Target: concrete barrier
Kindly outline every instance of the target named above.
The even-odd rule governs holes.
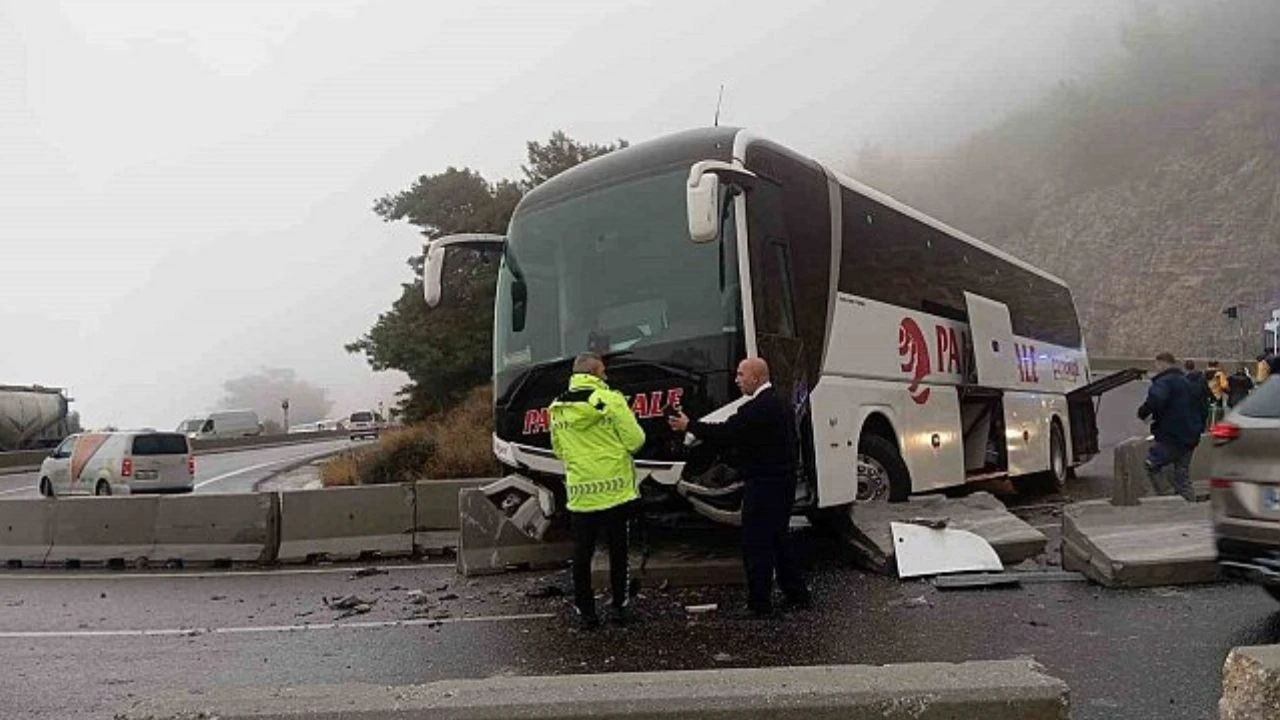
[[[1223,692],[1219,705],[1220,720],[1273,720],[1280,716],[1280,645],[1233,648],[1225,662],[1223,672]]]
[[[282,562],[297,562],[323,556],[332,559],[355,559],[367,555],[390,557],[412,555],[414,551],[414,489],[411,485],[391,484],[279,492],[280,540],[277,559]]]
[[[988,720],[1066,720],[1069,716],[1069,692],[1065,683],[1046,674],[1033,660],[929,663],[880,666],[822,666],[532,677],[500,677],[482,680],[452,680],[405,688],[355,684],[286,689],[266,688],[222,689],[143,702],[116,717],[133,720],[206,716],[229,720],[337,719],[352,720],[408,720],[412,718],[447,718],[451,720],[507,720],[513,718],[564,720],[599,718],[650,720],[657,718],[760,720],[813,720],[820,717],[847,720],[949,720],[961,717]]]
[[[962,498],[947,498],[940,496],[915,496],[905,503],[883,503],[856,506],[853,510],[849,541],[857,560],[865,569],[886,574],[895,573],[894,544],[890,528],[890,522],[905,522],[916,517],[947,518],[949,527],[975,533],[989,542],[1005,565],[1013,565],[1033,557],[1043,552],[1047,542],[1046,536],[1012,513],[994,496],[986,492],[978,492]]]
[[[414,484],[415,507],[414,530],[414,543],[418,553],[438,553],[456,549],[459,544],[460,517],[459,510],[459,496],[462,490],[479,487],[494,482],[497,478],[471,478],[447,480],[422,480]]]
[[[53,543],[53,518],[56,501],[48,499],[0,501],[0,562],[7,566],[38,566],[43,564]]]
[[[1215,547],[1208,503],[1189,503],[1177,496],[1144,498],[1135,506],[1116,506],[1105,500],[1077,503],[1065,506],[1062,513],[1063,531],[1062,560],[1064,569],[1081,572],[1094,581],[1109,587],[1142,587],[1213,582],[1218,578]]]
[[[49,454],[49,450],[10,452],[0,453],[0,475],[30,472],[38,469],[44,459]]]
[[[1114,467],[1112,501],[1113,505],[1136,506],[1140,498],[1156,496],[1156,492],[1151,483],[1146,470],[1145,461],[1153,440],[1149,437],[1134,437],[1121,442],[1114,448]],[[1209,494],[1209,481],[1218,448],[1213,444],[1211,435],[1205,434],[1194,451],[1189,470],[1189,478],[1197,499],[1207,499]]]
[[[112,496],[108,497],[64,497],[49,501],[54,507],[52,523],[52,544],[45,563],[127,563],[150,557],[155,545],[155,530],[160,497],[154,496]]]
[[[155,546],[149,557],[159,561],[179,561],[183,564],[249,562],[267,563],[274,560],[278,543],[278,512],[279,496],[274,493],[224,494],[165,496],[159,497],[155,526]]]
[[[204,455],[223,453],[252,448],[259,449],[314,443],[340,439],[348,437],[348,433],[344,431],[327,431],[312,433],[302,433],[290,435],[265,435],[252,437],[192,440],[191,445],[194,453]]]
[[[510,517],[497,507],[483,488],[463,489],[459,495],[459,512],[461,523],[457,560],[459,574],[466,576],[497,574],[516,569],[536,570],[563,567],[572,559],[572,544],[567,537],[557,538],[555,531],[547,538],[539,528],[549,527],[551,520],[541,510],[537,498],[529,497]]]

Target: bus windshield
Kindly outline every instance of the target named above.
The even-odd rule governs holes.
[[[511,222],[499,277],[495,314],[495,373],[563,359],[584,351],[607,352],[714,335],[737,330],[740,304],[732,205],[727,203],[721,243],[694,244],[688,237],[684,187],[689,170],[676,169],[595,189],[549,206],[517,214]],[[521,282],[527,299],[523,328],[518,328],[514,301]]]

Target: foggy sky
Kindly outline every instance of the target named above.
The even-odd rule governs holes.
[[[88,425],[170,426],[219,402],[222,382],[265,366],[295,368],[301,378],[329,389],[340,413],[390,400],[403,377],[375,373],[341,347],[365,332],[411,277],[403,260],[421,248],[412,226],[383,224],[369,209],[374,198],[452,164],[475,167],[491,179],[518,176],[525,141],[562,129],[581,141],[641,140],[711,122],[719,84],[726,85],[721,123],[746,126],[842,167],[866,143],[918,149],[946,144],[1022,105],[1060,79],[1085,73],[1115,49],[1121,3],[1104,0],[1009,2],[990,0],[623,2],[222,2],[0,2],[0,382],[68,387]]]

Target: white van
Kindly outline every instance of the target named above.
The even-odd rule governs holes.
[[[380,418],[377,414],[370,411],[358,411],[351,414],[346,425],[351,441],[366,437],[377,439],[380,431]]]
[[[192,439],[236,438],[262,435],[263,427],[257,413],[251,410],[227,410],[214,412],[207,415],[190,418],[180,424],[177,431],[185,434]]]
[[[187,493],[194,489],[195,462],[187,436],[177,432],[134,431],[105,433],[83,433],[68,437],[43,461],[40,472],[39,493],[46,497],[80,494],[101,496],[149,492],[166,493]]]

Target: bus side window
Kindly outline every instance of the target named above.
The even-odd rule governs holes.
[[[794,292],[790,259],[787,245],[782,240],[771,238],[768,245],[770,285],[778,289],[777,303],[774,312],[776,324],[772,330],[785,337],[796,337],[794,302]]]

